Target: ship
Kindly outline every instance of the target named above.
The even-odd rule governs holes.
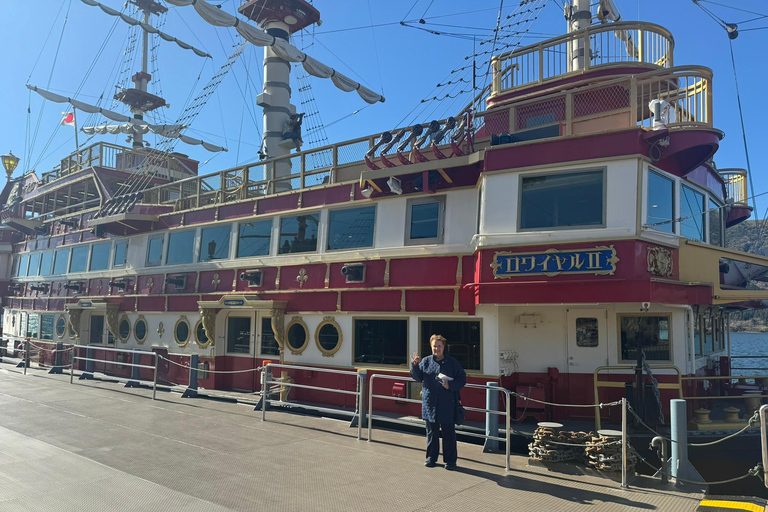
[[[135,19],[94,0],[81,1],[153,34],[152,18],[168,9],[194,9],[207,23],[237,31],[246,42],[264,48],[263,91],[256,100],[263,112],[263,142],[256,162],[201,175],[198,161],[175,151],[173,143],[148,148],[142,136],[148,132],[218,152],[225,148],[184,134],[188,119],[161,125],[144,120],[148,113],[165,106],[165,99],[148,91],[147,44],[145,36],[142,68],[114,94],[125,114],[29,85],[31,91],[73,110],[104,116],[105,124],[81,128],[82,133],[128,133],[131,147],[99,142],[79,147],[51,171],[11,176],[18,158],[3,156],[9,180],[2,192],[3,337],[10,355],[27,340],[76,346],[84,357],[75,369],[131,379],[132,349],[158,353],[160,382],[187,384],[194,356],[199,386],[210,391],[260,393],[259,372],[267,362],[306,367],[348,369],[404,377],[402,382],[384,381],[375,392],[410,400],[420,396],[419,384],[406,380],[411,354],[429,355],[429,336],[441,333],[472,383],[494,382],[516,394],[512,411],[517,421],[587,421],[597,426],[620,422],[618,408],[572,408],[547,405],[609,403],[626,396],[642,423],[661,429],[669,422],[669,399],[688,398],[692,431],[742,429],[762,402],[766,379],[731,376],[729,317],[735,312],[764,306],[768,291],[752,285],[768,272],[768,256],[725,248],[726,231],[751,217],[746,170],[716,166],[714,158],[724,134],[713,123],[713,73],[704,66],[677,63],[673,35],[661,25],[620,19],[613,3],[576,0],[566,8],[567,34],[492,55],[487,87],[478,87],[470,103],[449,116],[312,148],[302,147],[302,113],[291,102],[291,63],[374,105],[385,98],[291,45],[294,35],[320,21],[319,9],[305,0],[247,0],[233,15],[202,0],[129,0],[140,16]],[[355,397],[295,387],[287,401],[354,410]],[[304,369],[284,372],[298,386],[355,387],[336,376]],[[390,415],[419,417],[419,405],[394,401],[379,406]],[[40,365],[57,365],[55,346],[47,345],[33,354]],[[469,390],[462,399],[467,406],[484,407],[486,394]],[[205,54],[163,32],[163,40]],[[151,369],[141,369],[138,378],[152,381]],[[484,420],[470,410],[468,421]]]

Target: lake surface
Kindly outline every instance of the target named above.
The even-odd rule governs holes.
[[[761,356],[763,357],[744,359],[738,358],[733,360],[732,367],[748,368],[742,370],[736,369],[732,369],[732,374],[737,375],[745,375],[768,374],[768,333],[731,333],[731,356]]]

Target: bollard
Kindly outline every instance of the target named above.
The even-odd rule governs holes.
[[[198,389],[198,371],[199,357],[196,353],[190,356],[189,384],[187,389],[182,393],[182,398],[196,398],[198,395],[197,391]]]
[[[24,342],[24,349],[25,353],[23,362],[24,366],[24,374],[25,376],[27,372],[27,368],[31,367],[30,366],[30,341],[28,337]]]
[[[358,427],[358,440],[361,439],[361,432],[362,426],[366,420],[366,408],[367,386],[367,369],[358,369],[358,377],[356,403],[356,408],[357,414],[351,419],[350,428]]]
[[[669,461],[669,471],[678,486],[683,484],[683,479],[694,481],[703,481],[703,479],[691,464],[688,459],[687,430],[687,416],[686,401],[681,399],[673,399],[670,401],[671,427],[671,457]]]
[[[56,342],[56,345],[54,361],[54,365],[48,373],[51,374],[63,374],[63,366],[62,362],[63,358],[62,356],[63,352],[63,342]]]
[[[627,453],[628,449],[627,442],[627,398],[621,398],[622,416],[621,444],[622,446],[621,453],[622,460],[621,469],[621,480],[622,478],[621,487],[627,489],[628,488],[627,477]]]
[[[261,399],[260,404],[257,405],[257,409],[260,406],[262,414],[262,421],[266,421],[266,415],[267,403],[269,399],[268,396],[267,383],[268,379],[267,375],[268,367],[266,367],[262,370],[261,377]]]
[[[93,376],[94,368],[94,360],[93,348],[89,347],[86,347],[86,358],[85,371],[79,376],[79,380],[90,380],[94,379],[94,374]]]
[[[134,352],[132,355],[132,364],[134,365],[131,369],[131,378],[126,382],[125,386],[130,388],[135,387],[140,387],[140,372],[141,368],[138,367],[141,361],[141,354]]]
[[[485,432],[486,438],[483,449],[483,452],[497,453],[499,446],[498,439],[490,439],[487,437],[499,437],[498,415],[487,411],[496,411],[498,408],[498,391],[493,389],[486,389],[486,427]],[[486,385],[492,388],[497,388],[501,386],[496,382],[487,382]]]

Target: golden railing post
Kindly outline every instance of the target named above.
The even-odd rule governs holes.
[[[637,32],[638,38],[637,42],[638,56],[638,62],[644,62],[644,30],[640,27]]]

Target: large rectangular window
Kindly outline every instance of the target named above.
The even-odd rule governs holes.
[[[103,244],[94,244],[92,247],[90,265],[88,270],[92,271],[108,270],[109,266],[109,260],[111,249],[111,243],[105,243]]]
[[[87,268],[88,256],[90,247],[86,245],[84,246],[79,246],[72,249],[72,254],[69,271],[70,273],[79,272],[85,272]]]
[[[650,170],[648,176],[647,211],[647,227],[669,233],[674,233],[674,181]]]
[[[704,209],[705,211],[704,195],[686,186],[681,186],[681,199],[680,212],[681,216],[680,225],[680,234],[687,238],[700,241],[704,241],[704,234],[705,220]]]
[[[709,202],[709,243],[712,245],[723,246],[722,208],[716,202],[710,199]]]
[[[227,353],[239,353],[246,354],[250,353],[251,317],[229,317],[227,320]]]
[[[671,361],[671,324],[669,316],[641,316],[619,315],[620,323],[621,357],[622,361],[636,362],[638,355],[637,348],[640,347],[648,361]]]
[[[421,338],[420,342],[421,356],[423,357],[431,354],[430,337],[435,334],[442,335],[447,341],[447,353],[456,359],[465,370],[481,370],[481,329],[479,321],[450,321],[422,320],[421,325]]]
[[[274,336],[274,333],[272,327],[272,318],[262,318],[261,327],[261,355],[270,355],[279,356],[280,352],[279,346]]]
[[[366,363],[396,365],[406,365],[408,356],[407,329],[407,320],[362,320],[356,319],[354,323],[354,363]]]
[[[70,249],[69,248],[65,249],[57,249],[55,253],[53,271],[53,275],[62,275],[67,273],[67,268],[69,259]]]
[[[40,267],[40,275],[45,276],[51,276],[53,268],[53,259],[54,251],[47,251],[42,253]]]
[[[328,250],[335,250],[372,247],[373,243],[376,210],[374,206],[366,207],[331,211],[329,215],[329,223]]]
[[[150,236],[148,240],[148,244],[146,262],[146,266],[156,266],[162,263],[164,235],[157,235],[155,236]]]
[[[27,276],[28,269],[29,265],[29,253],[23,254],[20,258],[18,273],[18,277],[23,277]]]
[[[18,276],[19,266],[19,258],[18,256],[14,256],[12,260],[12,267],[11,276],[14,277]]]
[[[104,324],[104,316],[100,315],[92,314],[90,318],[89,344],[103,344]]]
[[[200,261],[209,261],[223,259],[228,259],[229,253],[231,229],[231,225],[227,225],[203,229],[201,233]]]
[[[35,276],[39,275],[40,268],[40,264],[41,252],[30,253],[28,276]]]
[[[194,251],[195,231],[179,232],[171,233],[169,237],[168,252],[166,260],[166,265],[192,263],[194,259]]]
[[[272,221],[268,220],[259,222],[243,223],[239,225],[238,238],[237,257],[267,256],[270,252]]]
[[[286,254],[308,252],[315,252],[317,249],[317,241],[319,218],[318,214],[311,215],[302,215],[294,217],[280,218],[280,243],[279,254]]]
[[[604,226],[605,171],[601,170],[596,171],[573,172],[548,175],[524,176],[521,181],[520,220],[520,230],[532,230],[558,228],[598,227]]]
[[[42,314],[40,324],[40,340],[53,340],[55,315],[51,314]]]
[[[115,243],[115,251],[113,259],[113,268],[121,268],[125,266],[127,258],[128,240],[122,240]]]
[[[39,314],[29,314],[27,324],[26,334],[25,336],[33,339],[37,339],[39,335]]]
[[[410,245],[423,244],[442,243],[444,228],[444,221],[445,199],[443,195],[439,197],[422,198],[409,200],[407,204],[406,221],[406,238],[405,243]]]

